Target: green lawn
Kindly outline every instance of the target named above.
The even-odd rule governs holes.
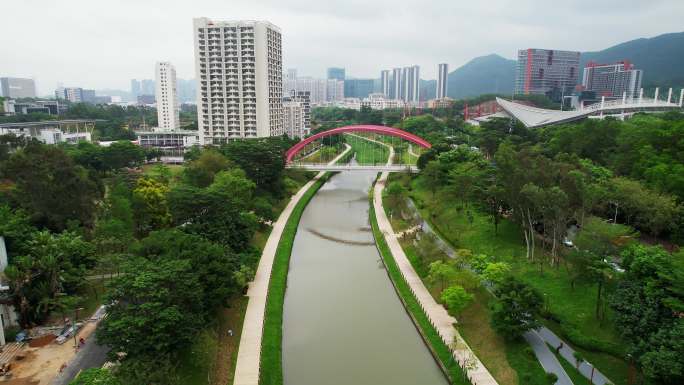
[[[315,182],[302,197],[293,210],[286,224],[280,239],[276,253],[271,274],[265,312],[264,328],[262,340],[262,347],[260,377],[260,385],[279,385],[283,383],[282,366],[282,325],[283,309],[290,255],[300,219],[308,203],[330,175],[329,173],[322,178]]]
[[[389,149],[386,147],[376,143],[351,135],[345,135],[344,137],[347,143],[352,147],[352,151],[356,153],[356,160],[359,164],[370,165],[376,164],[379,165],[387,163],[389,155]]]
[[[468,208],[469,214],[457,203],[453,203],[438,193],[435,197],[419,178],[412,180],[410,193],[423,217],[431,222],[442,237],[456,248],[470,249],[475,254],[486,254],[496,260],[510,263],[513,269],[513,274],[534,287],[545,296],[548,309],[556,321],[554,330],[570,342],[585,348],[587,359],[617,384],[625,384],[627,366],[622,358],[624,348],[612,323],[610,311],[607,309],[606,319],[601,323],[595,318],[596,296],[596,286],[588,284],[576,284],[574,290],[570,284],[570,278],[566,266],[551,268],[547,263],[540,274],[540,263],[531,263],[526,259],[524,242],[517,224],[505,219],[501,221],[496,235],[490,218],[472,207]],[[537,244],[537,258],[543,256],[541,247]]]

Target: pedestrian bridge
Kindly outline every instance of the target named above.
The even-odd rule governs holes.
[[[415,165],[401,164],[394,164],[370,165],[348,164],[333,164],[311,163],[291,163],[286,165],[286,168],[313,171],[363,171],[386,172],[405,172],[416,173],[420,170]]]

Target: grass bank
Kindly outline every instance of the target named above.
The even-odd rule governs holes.
[[[266,303],[260,367],[260,385],[279,385],[283,384],[282,363],[282,325],[284,301],[290,257],[299,222],[307,205],[318,190],[329,178],[331,174],[327,172],[323,177],[316,181],[303,195],[293,210],[285,226],[279,242],[273,264],[269,285],[268,295]]]
[[[420,329],[423,337],[429,345],[432,352],[436,355],[440,362],[442,367],[446,369],[450,383],[458,385],[468,385],[471,383],[464,378],[464,374],[459,366],[454,360],[449,348],[443,341],[429,320],[416,299],[413,295],[408,285],[402,276],[399,269],[383,236],[379,229],[372,201],[372,194],[371,192],[369,213],[372,230],[376,243],[378,249],[386,267],[389,276],[406,309],[411,315],[414,321]]]
[[[516,224],[506,219],[502,220],[496,233],[490,218],[471,205],[465,210],[459,203],[445,197],[438,192],[434,196],[428,187],[423,182],[421,177],[413,179],[408,186],[410,190],[408,194],[414,201],[423,218],[429,221],[442,238],[456,248],[469,249],[475,254],[486,254],[495,260],[509,263],[515,276],[532,286],[544,295],[547,309],[552,319],[547,321],[547,326],[565,339],[587,359],[616,384],[626,384],[628,368],[623,358],[623,344],[620,340],[612,322],[610,309],[606,309],[606,319],[602,322],[598,322],[593,314],[596,304],[596,285],[579,283],[572,287],[570,275],[566,266],[551,268],[545,262],[544,271],[540,272],[539,263],[529,263],[525,256],[525,247],[521,237],[522,232]],[[539,258],[544,254],[539,246],[537,252]]]
[[[356,160],[359,164],[366,165],[382,165],[386,164],[389,156],[389,150],[386,146],[352,135],[345,135],[345,140],[352,148],[351,152],[356,154]]]

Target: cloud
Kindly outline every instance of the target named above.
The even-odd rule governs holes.
[[[3,43],[0,61],[0,76],[22,76],[35,78],[41,93],[50,93],[57,85],[127,89],[130,78],[152,78],[156,60],[170,60],[176,65],[180,78],[194,78],[192,18],[202,16],[218,19],[248,19],[269,20],[283,29],[284,67],[296,67],[302,75],[323,76],[328,66],[344,66],[351,77],[377,77],[382,69],[419,63],[423,78],[433,78],[438,63],[447,62],[453,70],[474,57],[494,53],[513,59],[519,48],[536,47],[588,51],[597,50],[632,39],[681,30],[681,17],[684,13],[684,3],[680,0],[621,0],[552,2],[540,0],[490,0],[486,2],[443,0],[412,1],[358,0],[313,1],[309,0],[205,0],[184,1],[156,0],[71,0],[59,2],[48,0],[23,0],[3,4],[3,21],[0,26]]]

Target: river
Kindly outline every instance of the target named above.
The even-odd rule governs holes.
[[[444,385],[448,383],[405,311],[385,271],[373,240],[368,221],[368,191],[375,176],[374,172],[343,172],[335,176],[324,185],[309,203],[302,216],[293,246],[284,305],[283,336],[283,372],[285,385]]]

